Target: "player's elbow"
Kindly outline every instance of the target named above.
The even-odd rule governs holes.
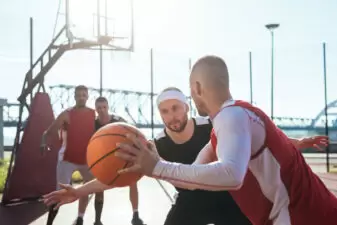
[[[245,172],[242,171],[235,166],[234,165],[232,166],[228,166],[227,169],[228,173],[231,174],[232,182],[231,181],[232,190],[238,190],[242,187],[244,180],[245,176]]]
[[[233,181],[233,185],[231,189],[234,190],[238,190],[242,187],[243,183],[243,180],[239,179],[234,179]]]

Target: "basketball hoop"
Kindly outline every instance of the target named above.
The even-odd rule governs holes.
[[[132,0],[115,0],[110,3],[103,6],[93,0],[81,1],[83,0],[66,0],[66,10],[67,38],[70,49],[76,49],[78,45],[76,43],[80,41],[93,45],[87,48],[97,50],[103,45],[105,50],[125,51],[130,51],[133,45],[133,11]],[[80,7],[83,7],[83,10],[79,10]]]

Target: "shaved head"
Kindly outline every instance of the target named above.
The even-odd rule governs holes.
[[[210,109],[210,105],[221,104],[230,97],[229,88],[229,78],[227,66],[223,59],[219,57],[215,56],[206,56],[199,59],[194,65],[191,72],[190,79],[191,94],[196,105],[198,110],[198,112],[201,116],[205,116],[209,114]]]
[[[195,81],[198,80],[206,85],[213,87],[211,88],[228,89],[229,87],[229,78],[227,66],[223,59],[219,57],[215,56],[206,56],[204,57],[199,59],[194,65],[192,69],[191,75],[191,79]]]

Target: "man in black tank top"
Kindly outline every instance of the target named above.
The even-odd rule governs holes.
[[[155,144],[159,154],[164,160],[188,164],[192,164],[203,147],[209,142],[212,125],[209,119],[205,118],[196,118],[188,119],[188,113],[189,107],[186,98],[180,90],[176,88],[167,88],[158,96],[157,103],[160,114],[166,127],[155,139]],[[215,192],[200,190],[188,190],[175,187],[178,193],[174,204],[168,214],[164,225],[206,225],[211,223],[217,225],[250,225],[251,223],[241,211],[234,201],[229,193],[224,191],[219,192]],[[227,210],[223,210],[225,207]]]
[[[95,121],[95,125],[96,131],[107,124],[117,122],[127,122],[126,120],[121,117],[117,115],[110,115],[108,111],[109,107],[107,99],[103,97],[100,97],[96,99],[95,104],[96,112],[97,110],[98,115],[97,119]],[[133,184],[135,185],[130,186],[130,199],[133,210],[133,215],[132,222],[131,220],[132,225],[144,225],[142,220],[140,218],[138,212],[138,191],[137,184]],[[101,212],[102,214],[104,196],[103,192],[99,193],[95,193],[95,210],[96,212],[95,225],[99,225],[102,224],[101,221]]]

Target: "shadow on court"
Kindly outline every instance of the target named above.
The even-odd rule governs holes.
[[[31,202],[33,203],[29,203],[12,206],[0,206],[0,224],[3,225],[26,225],[31,224],[40,217],[47,212],[47,208],[46,207],[43,203],[39,202]]]

